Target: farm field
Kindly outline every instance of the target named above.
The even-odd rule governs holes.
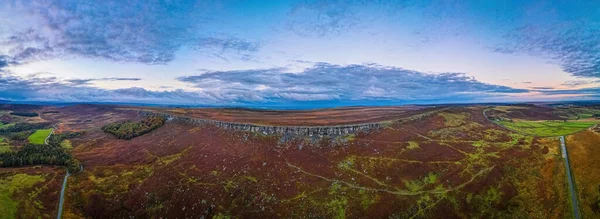
[[[544,137],[560,136],[572,134],[586,129],[594,125],[599,123],[600,121],[566,121],[568,122],[560,121],[530,121],[516,120],[514,121],[499,121],[498,123],[503,126],[515,131],[527,134]]]
[[[571,164],[571,168],[573,172],[581,210],[584,218],[600,218],[600,173],[600,165],[598,165],[600,162],[600,134],[592,131],[584,131],[568,137],[566,140]]]
[[[52,131],[52,129],[42,129],[35,131],[33,134],[28,137],[28,141],[33,144],[44,144],[44,140],[49,136]]]

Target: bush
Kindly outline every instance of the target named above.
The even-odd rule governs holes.
[[[128,140],[145,134],[161,126],[166,122],[165,118],[157,116],[152,116],[144,118],[141,122],[126,121],[113,123],[112,123],[102,127],[103,131],[114,135],[118,138]]]

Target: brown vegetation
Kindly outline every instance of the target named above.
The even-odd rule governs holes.
[[[502,218],[526,215],[531,218],[563,218],[568,212],[564,187],[564,173],[558,161],[560,157],[554,141],[524,136],[509,132],[485,120],[481,108],[456,107],[424,116],[417,116],[389,124],[387,128],[367,133],[357,133],[347,143],[340,145],[326,139],[316,143],[300,139],[282,143],[277,136],[264,136],[256,133],[226,130],[209,125],[195,126],[173,123],[168,123],[155,131],[129,141],[107,138],[100,132],[94,131],[72,141],[75,155],[86,167],[86,171],[69,181],[66,215],[97,218],[146,217],[196,217],[203,215],[209,218],[216,216],[275,218],[315,217],[384,218],[436,217],[443,214],[445,218]]]
[[[590,131],[584,131],[568,137],[566,144],[568,148],[570,159],[571,168],[573,172],[577,191],[579,197],[580,207],[584,218],[600,218],[600,144],[600,134]]]
[[[484,218],[564,218],[569,216],[568,195],[565,172],[556,139],[527,136],[504,129],[488,121],[483,115],[484,106],[348,108],[312,111],[262,111],[231,109],[179,109],[78,105],[59,108],[46,107],[42,110],[57,112],[40,115],[41,119],[58,124],[58,133],[74,130],[86,130],[85,135],[71,139],[73,149],[69,151],[84,165],[85,171],[69,178],[65,201],[64,218],[194,218],[203,216],[207,218]],[[125,141],[111,137],[99,129],[104,125],[129,119],[140,122],[139,110],[150,110],[180,115],[244,123],[283,125],[327,125],[385,121],[382,128],[335,138],[296,138],[282,141],[282,136],[224,129],[208,124],[194,125],[170,122],[144,135]],[[591,167],[575,166],[576,158],[591,165],[598,163],[595,158],[571,149],[575,178],[586,174],[590,185],[598,181],[595,174],[589,172],[577,173],[583,169],[599,172]],[[580,133],[566,141],[569,147],[581,146]],[[587,134],[581,138],[598,143],[600,139]],[[52,200],[43,202],[54,203],[59,199],[57,194]],[[578,186],[583,183],[585,189],[594,187],[578,181]],[[519,109],[528,117],[527,109]]]
[[[200,108],[183,109],[161,108],[144,108],[144,109],[157,112],[167,113],[180,116],[230,122],[247,123],[267,125],[315,126],[333,125],[366,123],[387,121],[422,113],[423,110],[428,110],[428,108],[419,106],[403,106],[401,107],[351,107],[316,110],[260,110],[238,109]],[[132,109],[141,109],[139,108],[129,108]]]

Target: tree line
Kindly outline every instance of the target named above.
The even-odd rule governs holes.
[[[114,135],[118,138],[128,140],[145,134],[161,126],[166,122],[165,118],[158,116],[150,116],[145,118],[139,122],[135,122],[130,120],[119,122],[112,123],[104,126],[102,129],[104,132],[109,133]]]
[[[73,158],[71,154],[60,146],[60,144],[63,140],[80,136],[83,133],[79,132],[68,132],[70,133],[53,134],[48,140],[48,145],[36,145],[27,143],[17,151],[12,151],[0,153],[0,166],[5,167],[18,167],[34,165],[41,165],[43,164],[50,165],[66,166],[69,172],[78,172],[80,167],[79,161]]]
[[[18,123],[14,125],[0,129],[0,136],[4,136],[9,139],[12,140],[25,140],[33,133],[37,130],[40,129],[45,129],[49,127],[50,127],[50,123]]]
[[[10,114],[12,115],[26,117],[35,117],[39,116],[38,113],[34,112],[11,112]]]

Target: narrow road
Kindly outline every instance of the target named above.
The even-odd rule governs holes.
[[[70,174],[67,169],[67,172],[65,176],[63,181],[61,190],[60,195],[59,204],[58,208],[57,219],[61,219],[62,218],[62,214],[64,199],[64,195],[67,183],[68,178],[70,175]]]
[[[571,173],[568,155],[565,142],[564,136],[560,136],[560,140],[561,146],[562,156],[565,160],[565,164],[567,173],[569,188],[572,202],[572,206],[574,214],[575,219],[581,219],[581,215],[579,213],[578,203],[576,191],[574,187],[574,185],[573,178]]]
[[[45,138],[44,143],[45,144],[47,145],[48,144],[48,140],[51,136],[53,133],[54,129],[52,129],[49,135]]]

